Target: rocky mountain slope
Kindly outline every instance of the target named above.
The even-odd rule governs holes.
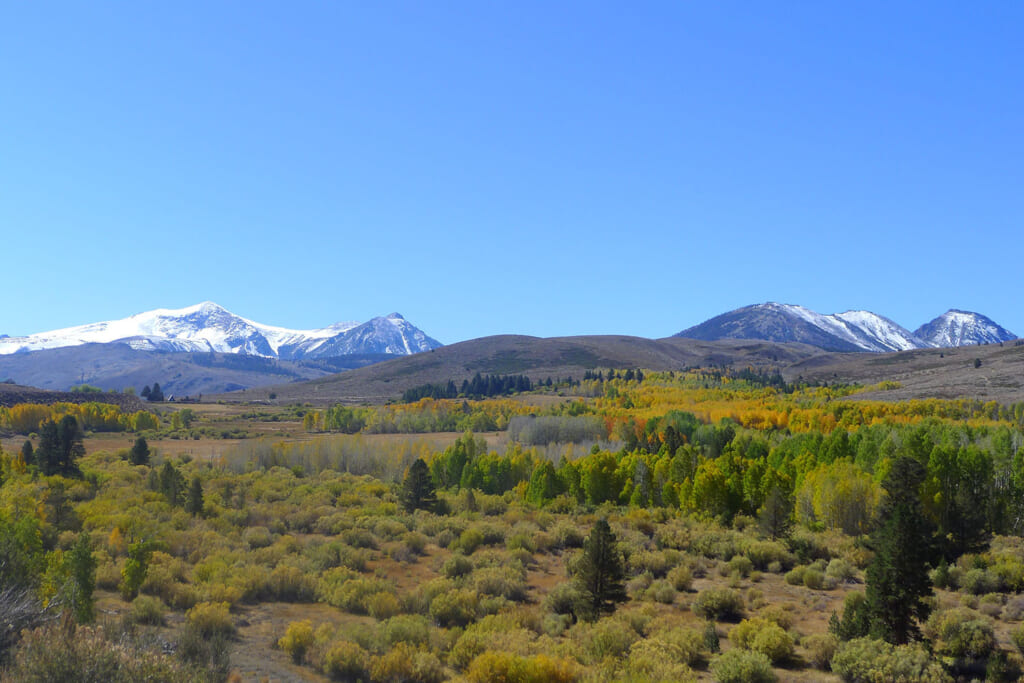
[[[952,309],[917,329],[914,334],[931,347],[954,347],[1005,342],[1016,338],[1016,336],[987,317],[978,313]]]
[[[883,316],[867,311],[850,311],[825,316],[802,306],[770,302],[745,307],[717,316],[673,336],[711,341],[725,339],[756,339],[779,342],[802,342],[828,351],[851,352],[863,351],[876,352],[905,351],[915,349],[958,346],[1005,341],[1016,336],[980,314],[953,310],[912,332]]]

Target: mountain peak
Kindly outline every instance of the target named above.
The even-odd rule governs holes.
[[[945,313],[920,327],[915,333],[930,346],[943,347],[967,346],[980,344],[997,343],[1015,339],[1016,335],[1002,327],[986,316],[979,313],[951,308]]]
[[[231,353],[285,359],[332,357],[336,355],[381,354],[405,355],[435,348],[441,345],[396,313],[364,323],[337,323],[317,330],[294,330],[262,324],[237,316],[213,301],[204,301],[181,309],[158,309],[133,315],[125,319],[95,323],[21,337],[0,340],[0,355],[97,343],[123,343],[141,350]]]
[[[675,335],[705,340],[716,340],[725,338],[758,339],[780,342],[802,342],[830,351],[860,351],[883,352],[997,342],[1015,338],[1013,334],[981,314],[953,309],[912,333],[888,318],[866,310],[849,310],[839,314],[823,315],[799,305],[768,302],[738,309],[710,319]]]

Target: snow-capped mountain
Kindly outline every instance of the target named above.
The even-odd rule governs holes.
[[[1017,338],[1016,335],[1002,327],[984,315],[972,312],[952,309],[917,329],[914,333],[931,347],[950,347],[1003,342]]]
[[[832,351],[857,351],[886,352],[935,347],[946,347],[983,342],[1005,341],[1016,337],[984,316],[956,311],[951,311],[913,333],[884,316],[861,310],[828,315],[819,314],[802,306],[770,302],[745,307],[717,316],[673,336],[709,340],[728,338],[766,340],[780,342],[801,342]]]
[[[134,315],[125,319],[95,323],[25,336],[0,339],[0,355],[76,346],[91,343],[124,343],[138,350],[232,353],[282,359],[317,358],[365,353],[410,354],[438,347],[440,343],[424,334],[397,314],[373,319],[367,323],[341,322],[315,330],[294,330],[262,324],[240,317],[210,301],[181,309],[159,309]]]

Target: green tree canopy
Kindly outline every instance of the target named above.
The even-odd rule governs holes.
[[[583,554],[574,569],[574,581],[584,597],[583,603],[580,607],[580,616],[586,619],[595,620],[603,613],[611,613],[615,611],[617,603],[626,601],[628,597],[625,589],[624,580],[625,575],[623,558],[617,544],[617,540],[606,520],[599,520],[584,543]]]

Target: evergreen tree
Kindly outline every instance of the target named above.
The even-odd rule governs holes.
[[[171,462],[167,460],[160,472],[159,484],[161,493],[165,496],[171,505],[176,506],[181,504],[185,486],[184,478]]]
[[[163,392],[160,387],[159,383],[154,383],[150,394],[148,400],[152,402],[160,402],[164,401],[164,396]]]
[[[22,462],[26,464],[30,464],[34,462],[34,449],[30,440],[26,440],[22,446],[21,453]]]
[[[199,477],[195,476],[192,480],[185,503],[185,511],[195,516],[199,515],[203,512],[204,500],[202,485]]]
[[[409,468],[403,481],[400,494],[402,505],[407,512],[412,512],[417,509],[432,511],[436,508],[437,500],[434,485],[431,479],[428,467],[422,459],[418,458]]]
[[[134,465],[149,465],[150,450],[146,440],[143,436],[139,436],[135,441],[130,452],[130,462]]]
[[[788,537],[792,523],[792,515],[794,507],[792,499],[783,492],[779,486],[773,486],[758,513],[759,523],[763,533],[772,540]]]
[[[145,399],[149,401],[152,391],[149,385],[146,385],[141,392],[140,396]]]
[[[876,554],[866,573],[866,596],[872,634],[894,644],[904,644],[919,634],[918,622],[926,619],[931,609],[925,599],[934,594],[927,570],[933,555],[933,528],[924,513],[918,490],[925,477],[924,467],[914,458],[904,456],[896,459],[882,485],[887,494],[880,512],[883,525],[872,535],[871,544]]]
[[[34,453],[34,461],[40,472],[45,476],[56,474],[59,448],[59,440],[57,426],[52,420],[45,420],[40,426],[40,439],[39,444]]]
[[[95,587],[95,573],[97,566],[97,562],[92,553],[92,547],[89,535],[83,531],[79,536],[77,541],[65,558],[64,562],[69,578],[66,588],[68,600],[78,623],[88,623],[93,621],[95,615],[93,599],[93,594]]]
[[[615,611],[617,603],[626,601],[628,597],[625,589],[624,580],[625,575],[623,558],[617,546],[617,540],[607,521],[602,519],[597,522],[584,544],[583,553],[574,570],[574,579],[584,599],[580,607],[580,617],[589,620],[596,620],[603,613],[611,613]]]
[[[82,432],[75,417],[71,415],[65,415],[58,424],[59,453],[58,466],[58,473],[70,477],[82,475],[76,461],[85,454]]]

